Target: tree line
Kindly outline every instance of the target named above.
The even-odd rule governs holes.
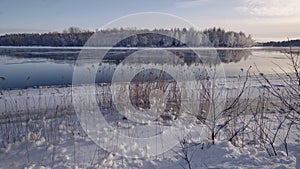
[[[293,40],[283,41],[277,42],[273,41],[262,43],[261,46],[266,46],[281,47],[288,47],[292,46],[299,47],[300,45],[300,41],[298,38],[297,40]]]
[[[151,30],[145,29],[138,29],[130,28],[126,29],[122,28],[118,29],[117,28],[113,29],[99,30],[94,31],[82,30],[76,27],[71,27],[61,32],[53,32],[38,34],[40,33],[31,33],[7,34],[0,37],[0,46],[84,46],[88,39],[92,38],[90,45],[93,46],[110,46],[112,45],[120,47],[181,47],[185,46],[196,47],[238,47],[250,47],[255,43],[251,36],[241,32],[226,31],[220,28],[215,28],[206,29],[203,31],[197,30],[193,28],[186,29],[186,28],[181,29],[177,28],[169,29],[155,29]],[[123,40],[116,43],[116,37]],[[95,32],[97,36],[92,36]]]

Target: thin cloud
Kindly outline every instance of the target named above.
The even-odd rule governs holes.
[[[242,6],[237,7],[237,11],[238,10],[242,12],[257,16],[292,16],[299,15],[300,13],[300,9],[299,11],[300,5],[300,1],[298,0],[283,0],[285,1],[279,0],[244,0]]]
[[[177,8],[189,8],[197,6],[200,6],[209,2],[209,0],[186,0],[188,1],[176,2],[175,5]]]

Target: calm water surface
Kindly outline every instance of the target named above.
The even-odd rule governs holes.
[[[75,62],[80,52],[80,48],[14,48],[0,47],[0,89],[24,88],[42,86],[67,86],[72,84],[72,78]],[[276,64],[284,68],[287,68],[288,60],[285,54],[279,50],[255,48],[253,49],[217,49],[216,52],[220,59],[211,61],[211,65],[215,65],[221,69],[223,66],[226,77],[234,77],[242,74],[241,69],[246,70],[251,65],[253,74],[258,72],[257,68],[266,74],[271,74],[275,71],[281,72],[279,68]],[[105,83],[110,82],[113,75],[117,67],[121,66],[124,71],[130,73],[135,72],[136,66],[133,64],[122,64],[122,60],[137,50],[135,49],[131,50],[127,49],[115,49],[106,56],[104,61],[99,64],[99,60],[92,57],[85,58],[85,64],[77,65],[77,69],[82,69],[83,73],[90,70],[91,66],[97,68],[96,83]],[[197,60],[191,51],[180,49],[167,49],[184,59],[186,64],[166,65],[177,70],[193,69],[201,71],[201,61]],[[154,64],[159,64],[159,60],[154,62],[141,59],[146,69]],[[204,55],[206,55],[208,49],[201,49]]]

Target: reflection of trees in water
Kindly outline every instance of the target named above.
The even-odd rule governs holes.
[[[223,63],[229,63],[234,62],[236,63],[242,60],[242,59],[246,60],[252,53],[250,49],[220,49],[215,51],[213,50],[198,50],[194,51],[190,50],[178,50],[173,52],[173,53],[181,58],[183,58],[185,63],[189,65],[196,63],[203,63],[203,59],[207,63],[211,64],[212,65],[216,65],[220,64],[220,60]]]
[[[1,48],[0,51],[0,55],[5,55],[20,58],[45,58],[57,60],[73,60],[77,59],[77,57],[80,51],[80,49],[76,49],[68,48],[70,49],[56,48],[52,48],[54,49],[48,48]]]
[[[242,60],[242,59],[246,59],[252,54],[250,49],[219,49],[215,50],[211,49],[206,50],[176,49],[168,49],[169,52],[171,52],[185,63],[189,65],[197,63],[199,64],[203,63],[203,59],[207,63],[214,65],[219,65],[221,60],[222,63],[238,62]],[[5,55],[13,57],[22,58],[44,58],[56,60],[76,60],[79,54],[80,49],[46,49],[32,48],[34,49],[22,48],[18,49],[14,48],[8,49],[4,48],[0,50],[0,55]],[[109,51],[103,59],[104,61],[117,64],[121,63],[124,59],[133,53],[137,51],[137,49],[113,49]],[[160,60],[146,60],[142,59],[143,64],[152,63],[160,63]],[[83,58],[87,60],[94,59],[92,56],[87,54],[86,56],[90,56],[90,58]],[[84,52],[88,52],[88,50],[84,50]],[[214,56],[219,56],[220,60],[218,58]]]
[[[292,55],[299,56],[300,56],[300,49],[298,48],[295,49],[291,48],[292,49],[288,48],[288,50],[286,47],[285,49],[281,49],[280,52],[286,54],[284,55],[288,55],[288,56],[292,54]]]
[[[242,60],[242,59],[246,60],[251,54],[252,56],[252,54],[251,50],[247,49],[242,49],[240,50],[217,50],[219,57],[222,63],[229,63],[234,62],[236,63]]]

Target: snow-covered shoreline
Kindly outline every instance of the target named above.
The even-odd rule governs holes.
[[[0,122],[7,116],[12,116],[15,114],[21,113],[26,114],[34,112],[41,112],[54,111],[58,106],[60,110],[74,112],[72,100],[72,86],[46,86],[42,87],[38,87],[25,89],[0,90]],[[225,80],[221,80],[217,87],[220,92],[225,93],[228,100],[231,97],[235,97],[233,94],[238,92],[241,88],[245,80],[245,77],[232,77]],[[241,99],[256,99],[259,95],[267,86],[263,85],[258,81],[263,80],[256,77],[250,77],[248,81],[246,86],[251,93],[242,95]],[[186,82],[185,86],[181,89],[182,93],[182,97],[186,98],[190,98],[195,101],[201,99],[200,92],[201,84],[198,88],[200,82],[195,81],[195,82],[189,81],[191,82]],[[95,84],[98,95],[102,93],[108,93],[104,90],[112,90],[108,87],[112,84],[108,83],[103,83],[96,86]],[[268,75],[272,82],[275,87],[284,88],[285,86],[280,83],[281,79],[274,75]],[[107,100],[102,102],[109,102]],[[84,86],[88,87],[87,85]]]
[[[188,155],[192,168],[275,168],[279,169],[288,168],[294,168],[296,165],[296,157],[300,152],[299,139],[298,134],[299,129],[296,125],[291,128],[289,139],[289,154],[287,157],[282,140],[289,126],[284,125],[276,141],[277,156],[268,154],[270,147],[262,144],[255,134],[251,134],[255,128],[255,121],[250,115],[241,117],[239,121],[236,122],[237,128],[224,128],[213,145],[209,139],[209,130],[207,126],[195,121],[189,125],[196,127],[190,131],[192,138],[183,144],[178,140],[178,145],[162,154],[145,158],[126,158],[104,150],[95,143],[83,130],[74,111],[72,100],[72,86],[69,87],[45,87],[24,89],[8,90],[2,90],[0,97],[0,133],[3,137],[0,140],[0,168],[49,168],[53,167],[64,168],[167,168],[178,169],[187,166],[187,159],[183,159],[185,151],[189,153]],[[124,134],[128,134],[132,136],[142,136],[152,132],[158,132],[150,128],[157,125],[161,128],[165,125],[175,125],[175,123],[146,123],[146,126],[135,126],[122,116],[117,116],[108,109],[104,109],[109,111],[103,114],[111,126]],[[223,90],[229,92],[228,97],[234,97],[236,93],[240,90],[244,80],[235,77],[229,78],[225,84],[222,83],[218,85],[218,90]],[[250,78],[248,86],[249,94],[245,94],[241,99],[256,99],[261,91],[266,89],[267,86],[262,85],[255,76]],[[253,126],[246,130],[242,136],[241,142],[237,141],[236,145],[226,140],[228,131],[234,131],[245,125],[242,121],[250,121]],[[271,133],[276,131],[277,122],[272,113],[264,115],[265,125]],[[187,87],[187,94],[189,98],[197,98],[195,91],[200,89]],[[97,86],[98,95],[109,89],[109,84]],[[280,83],[280,79],[272,78],[273,84],[281,88],[286,87]],[[21,140],[17,139],[14,144],[13,138],[7,137],[17,135]],[[106,103],[109,108],[110,101]],[[186,125],[183,122],[177,124]],[[193,103],[190,104],[190,111]],[[123,151],[127,151],[126,146]],[[81,86],[85,90],[85,86]],[[10,140],[9,144],[6,140]],[[18,158],[18,162],[14,161]]]

